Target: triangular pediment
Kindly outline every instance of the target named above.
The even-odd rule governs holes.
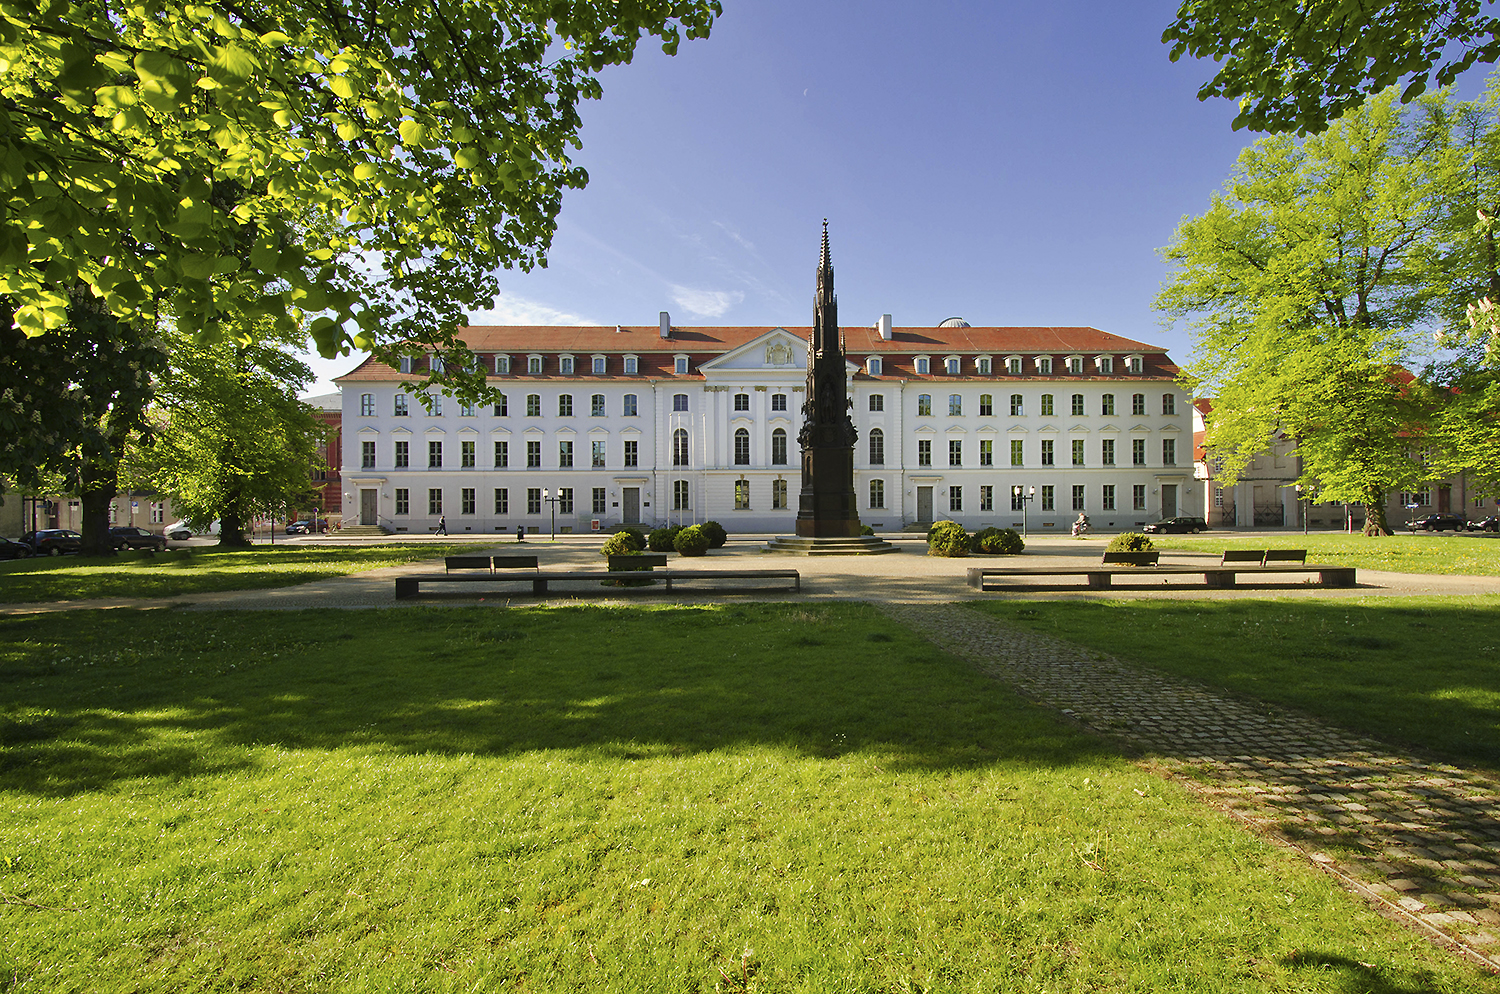
[[[1153,430],[1150,426],[1142,424],[1138,424],[1131,427],[1130,431],[1134,433],[1149,433]]]
[[[706,375],[733,370],[747,370],[794,373],[806,376],[807,343],[805,339],[783,328],[777,327],[743,345],[722,354],[701,364],[698,369]],[[857,371],[858,367],[850,363],[850,373]]]
[[[1088,433],[1091,429],[1081,424],[1076,424],[1069,428],[1069,433]]]

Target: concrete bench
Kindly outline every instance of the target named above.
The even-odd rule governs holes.
[[[546,571],[538,570],[530,573],[514,572],[480,572],[476,571],[436,574],[414,574],[395,578],[395,599],[407,599],[418,595],[422,584],[445,583],[500,583],[518,581],[530,583],[533,594],[547,594],[552,584],[575,582],[598,584],[613,580],[643,580],[643,572],[635,570],[568,570]],[[671,592],[675,582],[709,580],[790,580],[789,588],[800,592],[800,573],[794,569],[727,570],[651,570],[650,579],[664,581],[665,590]],[[615,590],[641,589],[645,588],[619,587]]]
[[[1268,566],[1274,563],[1291,563],[1306,564],[1306,550],[1300,549],[1271,549],[1266,551],[1262,564]]]
[[[1156,551],[1141,551],[1137,552],[1123,551],[1103,553],[1102,563],[1106,565],[1122,565],[1138,567],[1158,565],[1160,552]]]
[[[1263,565],[1267,550],[1226,550],[1222,553],[1220,565],[1248,564]]]
[[[1300,574],[1317,574],[1319,586],[1352,587],[1356,584],[1356,568],[1325,564],[1279,565],[1221,566],[1160,565],[1149,571],[1130,567],[1108,566],[998,568],[984,567],[970,567],[967,571],[967,583],[971,588],[988,591],[1002,588],[985,582],[988,578],[1019,577],[1050,577],[1083,576],[1089,589],[1111,589],[1115,577],[1148,577],[1152,586],[1134,585],[1143,589],[1159,588],[1163,577],[1202,575],[1204,586],[1212,588],[1228,588],[1236,585],[1236,576],[1250,573],[1257,581],[1272,576]]]

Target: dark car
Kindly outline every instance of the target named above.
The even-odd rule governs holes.
[[[1439,531],[1446,530],[1460,531],[1465,529],[1467,521],[1464,516],[1454,513],[1435,513],[1416,520],[1410,523],[1409,527],[1413,530]]]
[[[1208,530],[1209,526],[1202,517],[1179,516],[1164,519],[1144,525],[1143,531],[1149,533],[1195,533]]]
[[[305,520],[301,520],[288,523],[284,530],[286,535],[312,534],[311,521]]]
[[[46,554],[55,556],[65,553],[77,553],[81,548],[81,534],[67,529],[46,529],[24,534],[20,540],[30,546],[36,555]]]
[[[164,537],[135,526],[111,527],[109,534],[116,550],[128,549],[146,549],[152,551],[164,551],[168,546]]]
[[[27,544],[0,537],[0,559],[9,559],[26,558],[33,554],[31,547]]]
[[[1492,515],[1480,520],[1472,520],[1468,521],[1466,526],[1469,531],[1500,531],[1500,516]]]

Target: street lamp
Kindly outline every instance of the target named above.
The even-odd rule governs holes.
[[[1029,487],[1029,492],[1024,492],[1023,486],[1017,485],[1012,487],[1013,503],[1019,503],[1023,511],[1023,536],[1029,537],[1029,526],[1028,505],[1035,497],[1036,490],[1035,486]]]
[[[556,505],[562,499],[559,494],[553,495],[549,489],[544,488],[542,492],[543,496],[543,501],[551,505],[551,540],[555,542],[556,530]]]

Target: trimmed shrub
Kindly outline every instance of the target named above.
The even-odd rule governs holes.
[[[716,521],[708,521],[700,526],[710,540],[710,548],[715,549],[722,548],[727,541],[727,531]]]
[[[645,543],[642,537],[634,531],[620,531],[606,539],[601,548],[601,555],[606,556],[639,553],[644,549]]]
[[[697,557],[705,555],[711,544],[711,540],[705,529],[701,526],[694,525],[678,530],[674,540],[674,548],[680,554],[687,557]]]
[[[936,522],[929,532],[929,556],[962,557],[969,555],[970,545],[970,536],[961,525],[952,521]]]
[[[639,547],[643,551],[646,547],[647,531],[638,524],[621,524],[612,525],[608,531],[612,534],[630,533],[637,536],[641,543]]]
[[[984,529],[973,536],[971,548],[976,552],[988,554],[1019,554],[1024,551],[1025,544],[1020,534],[1012,528],[999,529],[992,526]]]
[[[647,540],[647,546],[651,552],[673,552],[676,535],[682,530],[680,526],[671,526],[651,530]]]
[[[863,525],[861,531],[861,536],[874,536],[875,534],[874,529],[868,525]]]
[[[1142,533],[1130,532],[1124,532],[1117,535],[1112,539],[1107,547],[1108,552],[1146,552],[1154,550],[1154,546],[1149,537]]]

